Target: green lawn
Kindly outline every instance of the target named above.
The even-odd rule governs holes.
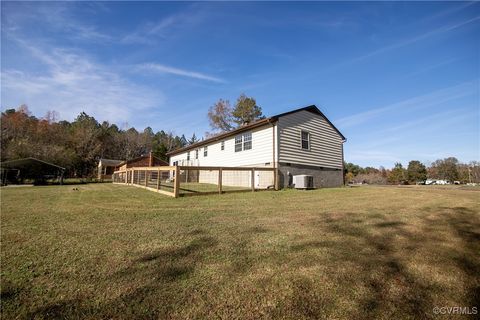
[[[213,193],[218,192],[218,184],[202,183],[198,183],[188,182],[190,183],[181,182],[179,192],[180,195],[187,195],[207,193]],[[232,186],[222,185],[222,192],[241,191],[246,191],[250,190],[251,192],[251,187]],[[160,190],[167,191],[173,193],[174,191],[174,182],[162,182],[160,185]],[[156,189],[156,183],[149,183],[148,186],[152,188]]]
[[[1,189],[1,296],[2,318],[102,318],[121,319],[140,318],[255,319],[264,318],[307,319],[404,319],[453,318],[449,315],[436,316],[432,307],[480,306],[480,192],[457,189],[431,189],[427,186],[409,187],[366,187],[295,191],[243,193],[180,198],[176,199],[135,187],[107,184],[78,185],[78,192],[71,186],[8,188]]]

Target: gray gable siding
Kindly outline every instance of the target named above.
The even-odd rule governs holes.
[[[320,115],[307,111],[304,110],[279,117],[278,122],[278,135],[279,139],[278,143],[279,147],[278,154],[279,162],[293,163],[307,165],[341,169],[343,166],[343,139],[339,134],[329,123],[325,118]],[[304,130],[310,133],[310,150],[305,150],[301,148],[301,131]]]

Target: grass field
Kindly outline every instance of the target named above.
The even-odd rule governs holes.
[[[1,296],[2,318],[104,318],[119,319],[142,318],[257,319],[261,318],[308,319],[406,319],[453,318],[433,314],[433,307],[480,307],[480,191],[418,187],[368,187],[228,194],[175,199],[138,188],[111,184],[78,185],[78,192],[70,186],[7,188],[1,190]]]
[[[209,183],[189,183],[181,182],[179,192],[180,195],[186,195],[208,193],[213,193],[218,192],[218,185]],[[222,192],[239,191],[247,191],[252,189],[250,187],[234,186],[222,185]],[[167,191],[173,193],[174,191],[174,183],[162,182],[160,186],[160,190]],[[149,184],[148,186],[155,189],[157,185]]]

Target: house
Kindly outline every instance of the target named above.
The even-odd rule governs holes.
[[[314,177],[314,187],[334,187],[343,185],[343,143],[347,140],[342,134],[315,105],[311,105],[250,123],[236,129],[171,152],[167,154],[170,158],[170,165],[189,166],[254,167],[269,167],[279,169],[278,183],[280,188],[292,186],[294,175],[308,174]],[[199,182],[209,182],[209,177],[205,174],[203,178],[199,176]],[[261,170],[254,178],[258,180],[258,184],[262,184]],[[246,186],[250,182],[245,181]]]
[[[144,155],[133,159],[121,162],[118,167],[118,170],[124,170],[128,168],[139,167],[149,167],[164,166],[168,166],[168,162],[154,156],[153,155],[151,151],[148,155]]]
[[[141,167],[167,166],[168,166],[168,162],[156,157],[154,157],[151,151],[148,155],[144,155],[127,161],[121,160],[104,159],[100,159],[98,165],[98,179],[111,179],[114,171],[121,170],[125,170],[126,168]]]
[[[98,179],[102,180],[107,179],[111,179],[114,171],[118,170],[119,165],[123,162],[123,160],[105,159],[103,159],[103,158],[99,160],[97,168],[98,175]]]

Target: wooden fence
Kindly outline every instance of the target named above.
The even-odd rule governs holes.
[[[113,183],[140,187],[173,197],[208,194],[231,192],[269,190],[278,190],[278,172],[276,168],[260,167],[218,167],[186,166],[161,166],[157,167],[143,167],[129,168],[125,170],[115,171],[112,176]]]

